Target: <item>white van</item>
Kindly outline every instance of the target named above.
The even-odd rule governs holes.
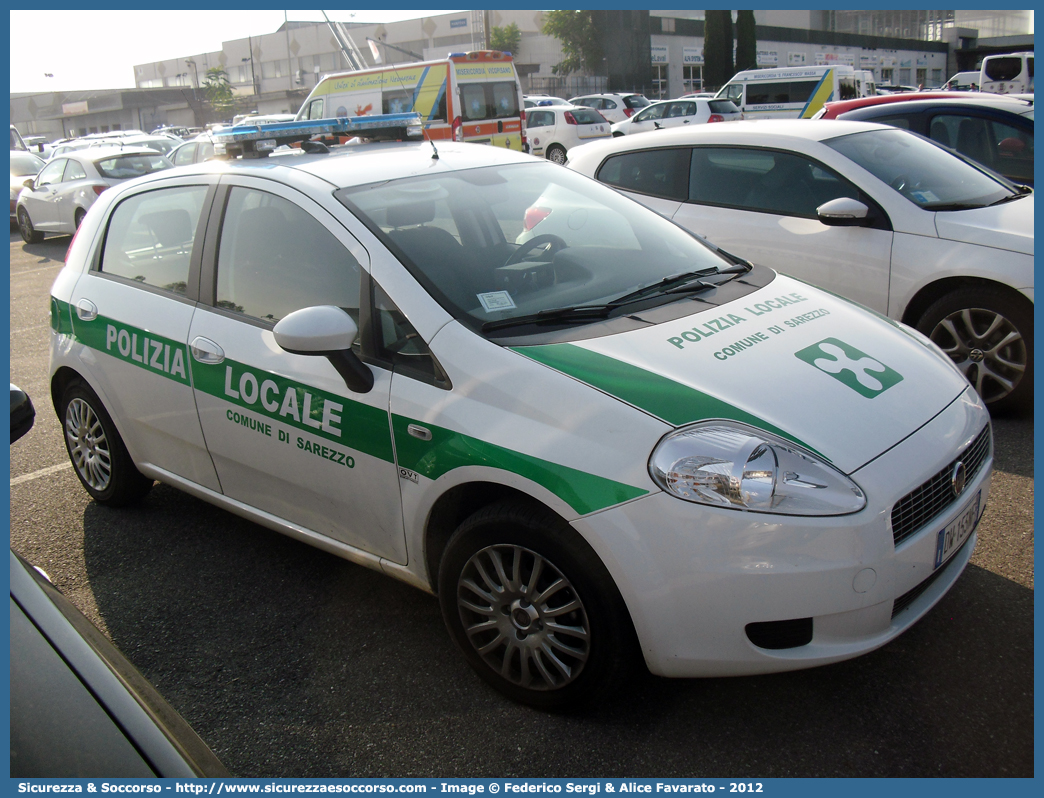
[[[854,68],[845,65],[817,66],[740,71],[718,92],[717,97],[732,100],[740,109],[745,119],[775,118],[811,118],[826,102],[870,96],[865,79],[858,79]]]
[[[978,91],[980,84],[980,71],[963,71],[957,73],[948,80],[941,89],[947,91]]]
[[[1033,63],[1034,53],[1026,52],[986,56],[983,60],[980,69],[979,84],[980,90],[1004,94],[1034,93],[1034,70]]]
[[[428,138],[490,144],[521,151],[526,149],[523,100],[520,82],[510,54],[492,50],[454,53],[442,60],[378,67],[364,70],[327,75],[313,89],[297,114],[298,121],[415,112],[421,115]]]

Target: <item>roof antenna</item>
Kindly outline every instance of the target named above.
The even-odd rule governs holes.
[[[432,160],[439,160],[439,155],[433,139],[428,134],[427,126],[424,122],[423,116],[421,119],[422,137],[431,144],[433,151]],[[401,88],[404,94],[408,93],[396,66],[393,69],[393,73],[398,81]],[[419,112],[411,106],[411,110],[420,116]],[[385,55],[387,58],[387,50],[385,50]]]

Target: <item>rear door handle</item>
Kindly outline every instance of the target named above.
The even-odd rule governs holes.
[[[77,317],[83,321],[92,321],[96,319],[98,315],[98,310],[95,304],[87,298],[82,298],[77,302],[76,309]]]

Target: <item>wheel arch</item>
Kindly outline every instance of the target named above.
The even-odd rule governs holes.
[[[1032,315],[1033,302],[1016,289],[1007,284],[992,280],[976,277],[950,277],[935,281],[921,288],[910,300],[902,314],[901,321],[911,327],[916,327],[918,321],[935,301],[954,291],[969,288],[995,289],[1004,292],[1014,300],[1025,304]]]
[[[423,556],[429,583],[434,593],[438,594],[438,571],[449,539],[464,520],[485,507],[507,499],[517,499],[539,505],[561,517],[554,509],[518,488],[491,481],[474,481],[456,485],[447,490],[434,502],[429,513],[424,534]]]

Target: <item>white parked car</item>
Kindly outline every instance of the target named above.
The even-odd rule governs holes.
[[[545,157],[558,164],[564,164],[569,150],[586,142],[611,136],[610,123],[597,111],[590,108],[569,105],[559,106],[532,107],[526,111],[526,132],[532,155]]]
[[[21,235],[25,243],[37,243],[43,240],[45,233],[74,234],[88,211],[100,194],[112,186],[127,180],[172,167],[171,162],[155,150],[129,146],[125,147],[90,147],[53,157],[35,177],[27,180],[18,196],[15,212]]]
[[[622,122],[617,122],[612,125],[612,136],[619,136],[693,124],[700,124],[738,120],[743,117],[738,108],[730,99],[692,99],[664,101],[653,103]]]
[[[524,95],[523,98],[525,109],[541,106],[568,106],[572,104],[569,101],[556,96],[546,95]]]
[[[1033,392],[1034,199],[1031,193],[908,131],[862,122],[780,120],[703,126],[593,144],[575,152],[568,163],[573,169],[614,186],[699,235],[705,235],[732,252],[845,296],[889,317],[918,328],[946,351],[994,410],[1031,407]]]
[[[639,93],[619,93],[617,94],[599,94],[585,95],[572,98],[568,101],[574,105],[579,105],[596,109],[611,123],[623,121],[650,104],[649,100]]]
[[[82,225],[52,290],[50,388],[76,475],[95,502],[117,506],[143,499],[156,479],[273,529],[437,595],[451,635],[476,673],[508,696],[543,708],[605,698],[641,658],[655,674],[679,677],[768,673],[836,662],[879,648],[911,626],[951,588],[974,550],[976,524],[987,503],[993,462],[989,413],[959,371],[925,337],[831,294],[719,251],[662,216],[573,171],[502,148],[456,142],[419,140],[352,145],[170,170],[107,190]],[[568,239],[545,235],[514,245],[542,196],[574,203]],[[626,227],[631,235],[606,241],[603,220]],[[354,135],[358,120],[346,120],[337,135]]]

